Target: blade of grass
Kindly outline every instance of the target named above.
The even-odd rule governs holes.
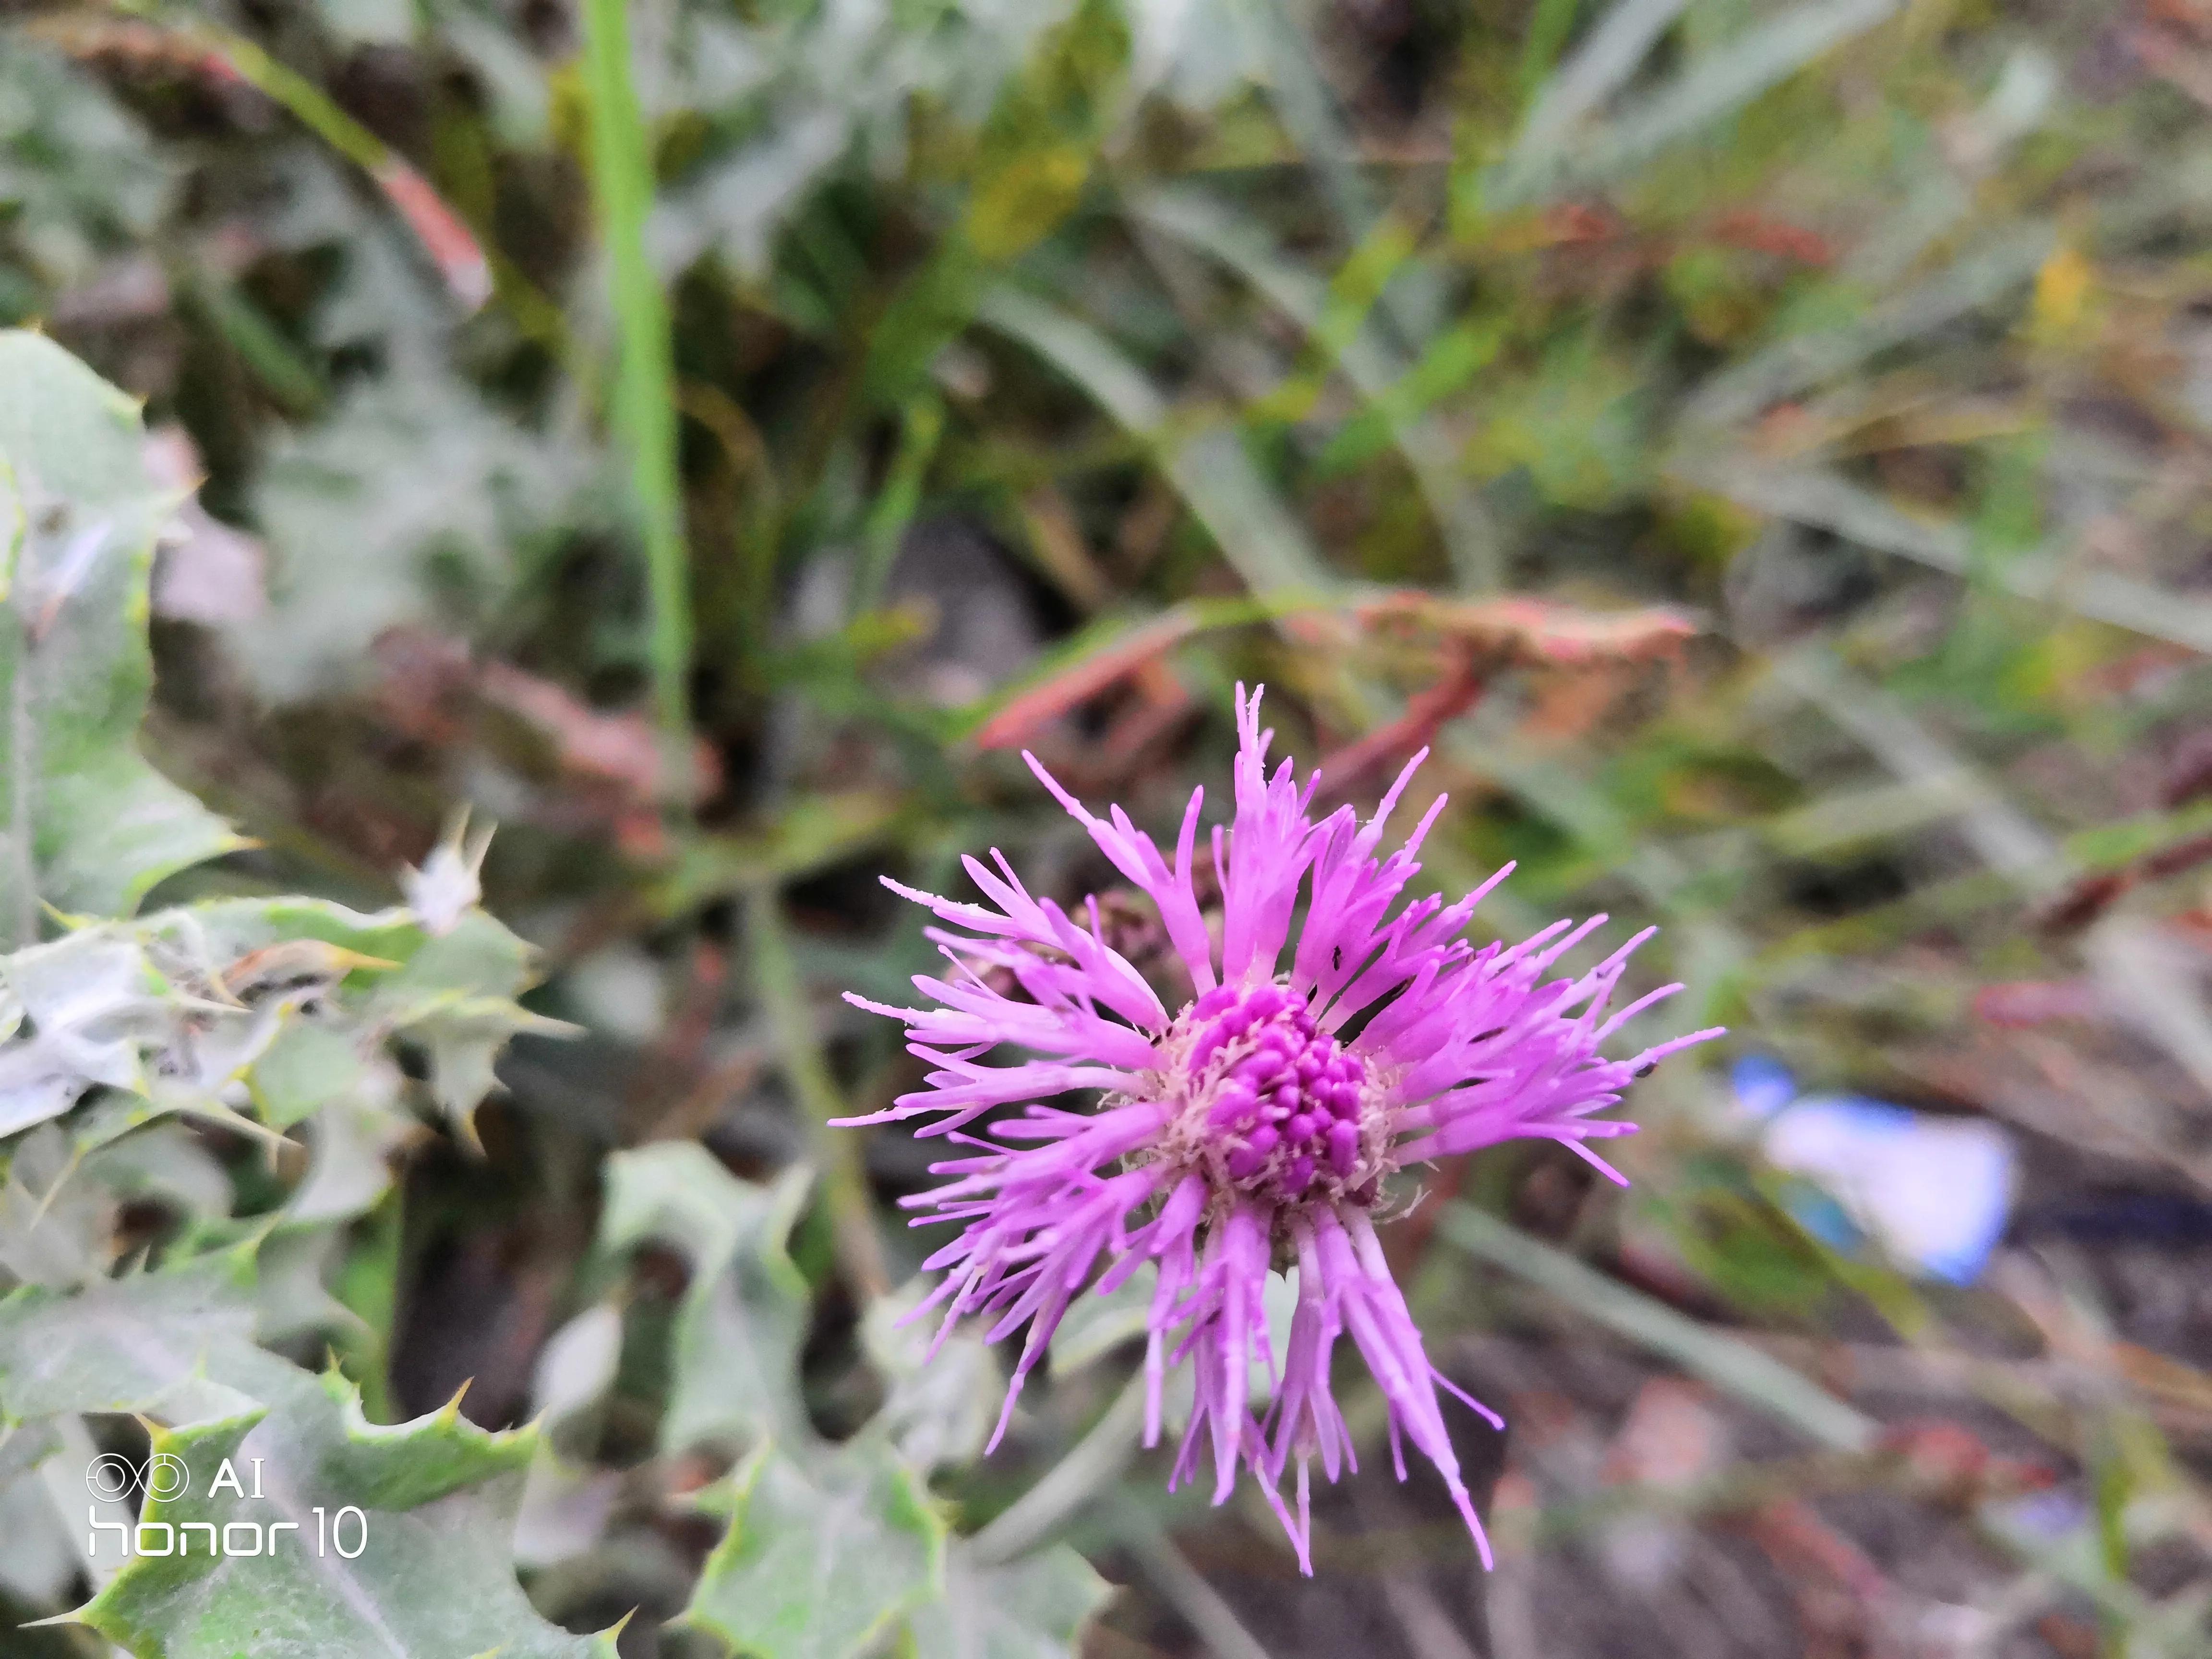
[[[1672,142],[1740,107],[1832,48],[1887,20],[1898,10],[1899,0],[1819,0],[1775,17],[1705,54],[1679,78],[1632,106],[1569,153],[1562,176],[1580,182],[1603,180],[1631,169]]]
[[[189,273],[176,287],[198,307],[264,390],[288,414],[302,418],[318,413],[328,398],[328,389],[316,367],[283,334],[262,309],[226,279],[209,270]]]
[[[677,801],[687,799],[690,721],[688,685],[692,635],[678,471],[673,346],[667,302],[647,254],[645,234],[655,187],[653,158],[631,74],[629,22],[624,0],[586,0],[584,84],[590,112],[592,191],[611,264],[611,289],[620,342],[613,412],[617,435],[629,453],[632,487],[645,540],[650,608],[650,665],[656,709]]]
[[[1867,309],[1845,325],[1785,337],[1710,380],[1686,404],[1680,421],[1685,432],[1729,426],[1757,416],[1766,408],[1850,370],[1882,351],[1933,333],[1956,320],[2017,295],[2033,281],[2051,254],[2057,233],[2048,222],[2030,222],[1993,234],[1971,252],[1919,285]]]
[[[1318,57],[1307,21],[1291,0],[1247,0],[1241,9],[1246,25],[1258,32],[1267,61],[1267,96],[1287,133],[1321,179],[1346,245],[1358,245],[1373,234],[1383,210],[1364,172],[1358,144]],[[1391,331],[1409,345],[1425,340],[1443,326],[1444,295],[1434,270],[1408,261],[1377,301]]]
[[[1286,132],[1322,179],[1333,209],[1349,239],[1355,241],[1364,234],[1379,213],[1373,191],[1358,168],[1355,143],[1302,27],[1284,0],[1261,0],[1239,9],[1245,24],[1257,33],[1266,52],[1269,72],[1266,95]]]
[[[1976,798],[1976,779],[1954,775],[1933,775],[1915,780],[1832,792],[1802,806],[1780,813],[1760,826],[1760,834],[1768,845],[1789,857],[1807,857],[1900,836],[1943,821],[1966,809]]]
[[[1810,647],[1775,657],[1770,667],[1776,679],[1810,702],[1876,757],[1900,781],[1934,792],[1949,792],[1959,802],[1961,831],[1984,862],[2032,896],[2045,896],[2073,875],[2053,837],[2019,810],[1989,777],[1944,744],[1905,706],[1884,690],[1852,673],[1824,648]]]
[[[1875,1421],[1777,1359],[1727,1334],[1715,1331],[1480,1210],[1457,1203],[1446,1208],[1437,1223],[1439,1236],[1469,1254],[1556,1296],[1568,1306],[1782,1422],[1829,1449],[1857,1452],[1873,1446],[1880,1429]]]
[[[2084,944],[2084,956],[2114,1006],[2126,1011],[2130,1023],[2153,1037],[2187,1071],[2207,1097],[2212,1098],[2212,1022],[2196,983],[2197,952],[2168,931],[2133,915],[2111,915],[2093,928]]]
[[[1170,420],[1168,403],[1141,371],[1093,326],[1026,294],[1002,286],[987,293],[977,309],[978,320],[1031,349],[1089,394],[1125,429],[1155,449],[1164,474],[1219,546],[1232,568],[1255,593],[1272,596],[1287,589],[1321,589],[1337,585],[1307,534],[1252,463],[1235,430],[1217,422],[1185,427]]]
[[[1472,592],[1495,589],[1504,581],[1498,534],[1478,493],[1459,470],[1457,446],[1436,422],[1420,414],[1408,415],[1392,395],[1413,367],[1373,328],[1360,328],[1333,354],[1346,381],[1382,416],[1444,539],[1462,585]],[[1202,191],[1182,189],[1149,192],[1133,198],[1130,210],[1140,221],[1228,267],[1320,343],[1329,309],[1328,285],[1279,254],[1267,232]]]
[[[118,8],[194,49],[211,77],[244,82],[280,106],[341,155],[369,174],[422,244],[456,299],[471,312],[480,307],[491,292],[488,257],[469,228],[415,168],[313,83],[246,36],[198,18],[172,18],[153,5],[125,4]],[[64,27],[54,36],[67,48],[69,33]]]
[[[1640,64],[1686,7],[1686,0],[1624,0],[1612,9],[1538,91],[1521,131],[1486,196],[1492,206],[1514,205],[1535,198],[1559,167],[1578,125],[1632,77]]]
[[[855,1293],[872,1301],[891,1287],[861,1159],[863,1140],[857,1133],[830,1127],[831,1120],[848,1115],[847,1106],[823,1054],[778,893],[770,886],[754,890],[746,908],[755,979],[787,1082],[801,1109],[814,1163],[823,1172],[823,1189],[839,1263]]]
[[[1591,1319],[1802,1433],[1832,1451],[1867,1452],[1878,1445],[1881,1425],[1775,1358],[1599,1273],[1579,1261],[1470,1206],[1453,1204],[1438,1218],[1438,1234],[1455,1246],[1550,1293]],[[2182,1599],[2156,1604],[2130,1583],[2108,1577],[2084,1548],[2086,1527],[2054,1540],[2027,1524],[2014,1504],[2000,1500],[1981,1504],[1973,1513],[1977,1530],[2019,1559],[2081,1592],[2162,1653],[2193,1650],[2165,1645],[2202,1613]]]
[[[1817,468],[1786,471],[1741,459],[1703,461],[1680,469],[1682,476],[1755,511],[1832,532],[1849,539],[1963,578],[1974,565],[1971,533],[1959,524],[1909,514],[1875,492]],[[2202,652],[2212,652],[2212,606],[2106,569],[2071,569],[2061,549],[2053,547],[2022,554],[1982,576],[2019,597],[2060,605],[2086,617]]]
[[[920,505],[925,478],[945,428],[945,409],[934,394],[925,393],[909,400],[903,413],[901,439],[882,488],[870,510],[864,527],[862,556],[848,613],[855,618],[878,608],[901,544]]]

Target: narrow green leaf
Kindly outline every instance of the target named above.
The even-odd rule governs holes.
[[[1643,60],[1684,10],[1687,0],[1619,0],[1539,90],[1512,149],[1500,170],[1500,181],[1488,194],[1492,204],[1504,204],[1535,195],[1560,162],[1581,123],[1632,76]]]
[[[1125,429],[1157,447],[1167,477],[1248,586],[1261,595],[1332,584],[1318,550],[1245,453],[1237,431],[1214,423],[1189,431],[1172,430],[1166,402],[1139,368],[1091,325],[1019,291],[1001,286],[986,295],[978,311],[980,320],[1029,346],[1087,392]]]
[[[1559,1297],[1565,1304],[1768,1413],[1825,1446],[1841,1450],[1864,1450],[1875,1441],[1876,1424],[1810,1380],[1733,1336],[1711,1329],[1477,1209],[1458,1203],[1445,1209],[1437,1224],[1442,1236],[1462,1249]]]
[[[1975,568],[1974,551],[1970,531],[1953,520],[1908,512],[1873,490],[1820,468],[1785,469],[1736,458],[1686,460],[1676,470],[1750,508],[1834,532],[1868,547],[1964,577]],[[2048,546],[2003,561],[1987,579],[2014,596],[2055,604],[2087,617],[2201,652],[2212,651],[2212,605],[2106,568],[2077,568],[2064,546]]]
[[[678,471],[673,347],[666,300],[647,253],[645,232],[656,185],[651,149],[631,76],[629,11],[623,0],[586,0],[584,9],[585,82],[591,113],[592,188],[611,269],[611,293],[621,338],[614,424],[630,456],[632,487],[645,538],[652,619],[650,659],[656,706],[672,768],[688,764],[689,691],[692,628]],[[675,799],[684,799],[680,770]]]
[[[1282,254],[1261,227],[1218,200],[1194,188],[1176,188],[1142,195],[1131,206],[1142,222],[1198,250],[1233,270],[1325,348],[1344,378],[1369,403],[1364,416],[1379,422],[1406,460],[1442,533],[1462,584],[1472,591],[1496,587],[1503,578],[1498,533],[1478,493],[1462,472],[1458,442],[1424,413],[1425,404],[1454,387],[1424,385],[1423,372],[1436,381],[1431,359],[1456,348],[1468,377],[1488,362],[1498,346],[1498,328],[1472,322],[1448,333],[1435,335],[1421,362],[1411,363],[1380,330],[1361,326],[1340,340],[1323,340],[1330,311],[1328,285]]]
[[[1577,180],[1603,179],[1631,169],[1670,143],[1735,110],[1842,43],[1875,27],[1898,12],[1899,0],[1813,0],[1767,20],[1707,53],[1669,84],[1626,108],[1572,152],[1568,173]]]

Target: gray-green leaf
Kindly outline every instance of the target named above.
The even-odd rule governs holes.
[[[720,1637],[747,1659],[849,1659],[866,1651],[900,1619],[940,1594],[944,1581],[945,1528],[920,1480],[887,1445],[868,1436],[804,1467],[770,1442],[761,1446],[726,1480],[703,1495],[706,1504],[729,1515],[730,1531],[711,1556],[683,1620]]]
[[[798,1388],[798,1358],[808,1320],[805,1283],[787,1253],[786,1242],[811,1180],[805,1170],[789,1171],[770,1188],[734,1177],[696,1143],[668,1142],[616,1154],[608,1160],[600,1245],[614,1252],[655,1241],[681,1250],[690,1262],[691,1276],[678,1318],[672,1364],[673,1380],[660,1442],[671,1452],[711,1440],[733,1438],[744,1444],[770,1435],[793,1445],[809,1444],[814,1437]]]
[[[150,689],[151,665],[144,633],[154,541],[168,507],[144,467],[139,406],[43,336],[0,331],[0,495],[13,498],[0,521],[13,566],[0,632],[0,816],[8,850],[0,861],[0,922],[20,945],[35,939],[41,900],[64,911],[125,915],[162,877],[242,844],[222,821],[154,769],[137,751],[137,733]]]
[[[317,1378],[271,1355],[234,1355],[225,1375],[262,1404],[233,1417],[155,1433],[152,1449],[182,1464],[190,1490],[148,1500],[135,1538],[139,1543],[167,1527],[187,1547],[166,1555],[137,1554],[76,1617],[142,1659],[451,1659],[497,1652],[504,1659],[612,1659],[613,1638],[571,1636],[534,1613],[514,1577],[508,1542],[533,1433],[489,1434],[466,1423],[454,1407],[394,1428],[368,1424],[351,1387],[335,1376]],[[216,1491],[226,1459],[237,1480]]]
[[[1086,1624],[1113,1591],[1080,1554],[1063,1543],[1006,1565],[982,1566],[956,1544],[948,1558],[945,1595],[914,1615],[909,1623],[916,1659],[1071,1659]]]
[[[100,1283],[70,1295],[28,1286],[0,1300],[0,1422],[15,1424],[72,1412],[139,1413],[181,1422],[236,1410],[240,1401],[226,1380],[239,1353],[251,1351],[255,1311],[250,1250],[240,1249],[195,1259],[175,1267]]]

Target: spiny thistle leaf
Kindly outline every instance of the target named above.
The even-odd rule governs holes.
[[[888,1435],[908,1462],[924,1473],[966,1462],[982,1450],[998,1416],[1004,1383],[994,1357],[975,1328],[957,1328],[941,1336],[935,1319],[912,1317],[931,1285],[919,1278],[872,1304],[864,1314],[861,1332],[864,1350],[887,1385],[886,1397],[871,1430]]]
[[[909,1620],[916,1659],[1065,1659],[1074,1651],[1085,1627],[1113,1590],[1074,1549],[1061,1544],[1006,1565],[982,1565],[957,1544],[948,1554],[945,1594]]]
[[[171,508],[146,472],[138,405],[40,335],[0,331],[0,535],[11,571],[0,635],[0,821],[8,830],[9,850],[0,860],[0,922],[20,945],[35,939],[41,904],[102,915],[126,915],[161,878],[242,844],[226,824],[148,764],[135,746],[152,678],[144,629],[154,542]]]
[[[815,1437],[798,1389],[798,1358],[809,1316],[806,1287],[785,1245],[810,1182],[806,1170],[793,1170],[767,1188],[733,1177],[700,1145],[672,1141],[614,1154],[606,1165],[607,1195],[599,1237],[603,1248],[617,1253],[650,1241],[676,1247],[689,1258],[692,1273],[678,1315],[672,1364],[673,1381],[660,1443],[672,1451],[721,1437],[746,1444],[773,1435],[794,1446],[811,1445]]]
[[[747,1659],[849,1659],[867,1650],[895,1621],[942,1593],[945,1530],[920,1480],[888,1446],[866,1437],[805,1466],[772,1443],[763,1443],[732,1475],[703,1495],[707,1506],[727,1513],[731,1528],[708,1564],[683,1620],[723,1638]]]
[[[19,1131],[67,1110],[95,1087],[141,1102],[107,1124],[113,1134],[168,1111],[228,1115],[257,1103],[269,1125],[284,1129],[338,1102],[389,1109],[398,1085],[384,1046],[401,1035],[429,1054],[432,1093],[461,1127],[493,1083],[493,1056],[514,1032],[567,1029],[522,1010],[513,1000],[531,981],[528,948],[488,915],[470,911],[445,936],[430,937],[405,909],[363,915],[329,902],[283,899],[222,901],[155,914],[137,921],[83,926],[59,939],[0,958],[0,1013],[13,1014],[14,1034],[0,1038],[0,1134]]]
[[[66,1296],[29,1288],[0,1302],[0,1420],[13,1424],[82,1411],[132,1412],[155,1424],[151,1449],[181,1486],[153,1480],[126,1565],[77,1617],[143,1659],[226,1659],[235,1653],[435,1657],[489,1652],[556,1659],[612,1654],[611,1641],[570,1636],[536,1617],[514,1579],[509,1547],[523,1474],[536,1447],[534,1432],[485,1433],[459,1417],[458,1405],[397,1427],[367,1423],[353,1386],[335,1374],[319,1378],[252,1345],[255,1302],[250,1246]],[[120,1561],[125,1540],[98,1533],[93,1540]],[[220,1481],[227,1459],[235,1480]]]
[[[189,1490],[149,1498],[135,1535],[136,1556],[76,1617],[143,1659],[228,1659],[236,1654],[315,1656],[315,1659],[433,1659],[495,1652],[509,1659],[579,1659],[614,1654],[613,1638],[572,1636],[537,1615],[514,1577],[509,1540],[534,1432],[486,1433],[459,1417],[458,1405],[393,1428],[367,1424],[352,1387],[336,1376],[316,1378],[275,1357],[254,1350],[231,1355],[224,1375],[263,1403],[228,1418],[155,1432],[151,1450],[185,1470]],[[148,1554],[142,1547],[170,1541],[180,1544],[171,1554]],[[226,1462],[236,1479],[217,1489]]]
[[[72,1412],[136,1413],[178,1422],[234,1412],[243,1403],[229,1380],[240,1354],[253,1353],[254,1298],[251,1249],[243,1247],[120,1280],[105,1280],[71,1295],[27,1286],[0,1300],[0,1423],[15,1425]]]

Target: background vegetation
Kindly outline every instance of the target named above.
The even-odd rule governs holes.
[[[2199,1655],[2212,1596],[2212,9],[2194,0],[250,0],[0,9],[0,322],[36,325],[144,404],[145,448],[96,385],[25,336],[0,355],[0,429],[18,547],[8,631],[11,942],[0,1060],[0,1652],[275,1653],[274,1607],[314,1653],[571,1652],[620,1620],[623,1654],[940,1655]],[[1509,1149],[1451,1170],[1390,1241],[1437,1360],[1512,1425],[1460,1425],[1502,1557],[1486,1580],[1436,1489],[1367,1473],[1328,1500],[1309,1586],[1255,1498],[1213,1512],[1132,1448],[1129,1327],[1113,1309],[1066,1337],[999,1455],[979,1462],[997,1361],[963,1340],[924,1371],[893,1322],[920,1255],[885,1206],[929,1179],[911,1143],[822,1129],[913,1083],[893,1032],[834,994],[896,995],[930,950],[877,875],[954,890],[958,853],[997,845],[1064,899],[1111,882],[1011,751],[1149,822],[1223,771],[1238,678],[1339,797],[1366,802],[1416,746],[1451,798],[1423,879],[1456,889],[1520,860],[1479,921],[1501,933],[1593,909],[1666,929],[1639,966],[1689,988],[1650,1023],[1735,1032],[1644,1084],[1618,1194],[1553,1148]],[[2021,1172],[2004,1242],[1970,1285],[1935,1282],[1838,1231],[1761,1152],[1729,1080],[1743,1054],[1778,1056],[1803,1083],[2001,1126]],[[88,1457],[150,1447],[256,1443],[380,1528],[355,1583],[87,1564],[76,1521]],[[458,807],[499,823],[472,910],[467,842],[433,854]],[[97,1626],[15,1629],[99,1593]]]

